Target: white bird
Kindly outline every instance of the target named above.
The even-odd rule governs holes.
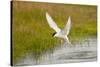
[[[63,41],[68,42],[66,43],[71,44],[68,38],[68,35],[70,31],[71,27],[71,17],[69,16],[67,23],[64,28],[65,29],[60,29],[56,24],[54,21],[46,11],[46,18],[48,23],[50,27],[56,31],[57,32],[53,33],[53,36],[59,38],[63,39]],[[62,42],[62,41],[61,40],[61,42]]]

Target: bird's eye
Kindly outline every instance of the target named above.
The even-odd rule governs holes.
[[[55,32],[51,35],[53,36],[57,33]]]

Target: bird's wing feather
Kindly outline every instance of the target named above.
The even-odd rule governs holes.
[[[62,31],[62,34],[64,34],[68,35],[70,31],[71,27],[71,17],[69,16],[67,23],[65,27]]]
[[[46,18],[49,25],[49,26],[57,32],[60,32],[60,28],[58,28],[58,27],[54,21],[53,20],[47,12],[46,14]]]

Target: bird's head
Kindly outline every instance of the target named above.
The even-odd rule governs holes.
[[[56,33],[55,31],[52,35],[54,38],[56,34]]]

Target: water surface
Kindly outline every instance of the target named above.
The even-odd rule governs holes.
[[[77,42],[73,42],[71,46],[67,45],[66,43],[60,46],[56,47],[51,51],[48,51],[39,57],[38,58],[34,58],[35,55],[32,53],[27,53],[23,58],[18,61],[15,65],[25,65],[23,66],[27,65],[31,65],[46,64],[53,64],[58,63],[56,64],[60,63],[64,63],[77,62],[81,62],[92,61],[96,61],[97,59],[97,38],[95,37],[88,37],[90,38],[86,38],[81,41]]]

